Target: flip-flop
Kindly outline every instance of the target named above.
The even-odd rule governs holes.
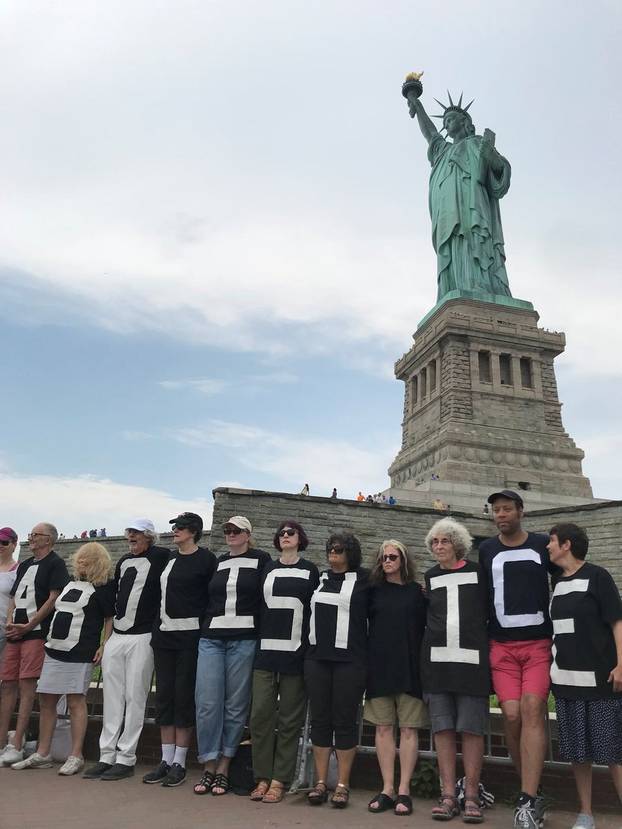
[[[399,794],[396,799],[395,803],[394,814],[398,816],[404,816],[411,815],[413,810],[412,798],[409,795]],[[402,805],[408,808],[404,810],[397,810],[397,805]]]
[[[374,796],[368,804],[368,811],[372,813],[379,813],[393,809],[397,803],[389,796],[381,792]],[[373,804],[378,804],[377,808],[372,808]]]

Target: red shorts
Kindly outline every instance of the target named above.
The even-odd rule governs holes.
[[[534,694],[547,701],[550,689],[551,639],[546,639],[534,640],[501,642],[490,640],[490,665],[494,690],[500,702],[512,700],[520,700],[524,694]]]
[[[44,639],[29,639],[31,640],[7,641],[4,649],[0,669],[0,681],[16,681],[22,679],[39,678],[45,656]]]

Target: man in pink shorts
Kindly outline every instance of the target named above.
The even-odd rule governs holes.
[[[527,532],[520,527],[524,504],[520,495],[510,489],[492,493],[488,499],[499,535],[480,544],[479,561],[488,578],[489,610],[490,662],[493,685],[503,711],[506,741],[510,755],[521,780],[521,790],[514,813],[514,828],[519,829],[540,829],[544,821],[543,801],[538,793],[547,745],[546,720],[550,678],[552,624],[549,615],[549,571],[551,567],[547,549],[548,535]]]
[[[11,589],[6,630],[7,642],[0,671],[1,688],[0,695],[0,765],[10,765],[23,759],[22,746],[32,710],[37,682],[44,659],[44,646],[56,599],[69,579],[65,563],[52,549],[59,535],[56,528],[48,523],[40,523],[34,527],[28,538],[32,556],[19,564],[15,581]],[[19,690],[19,707],[13,744],[7,742],[7,734],[11,717],[17,700]]]

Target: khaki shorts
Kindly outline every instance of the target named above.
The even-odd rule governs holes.
[[[377,697],[365,700],[364,715],[365,720],[376,725],[392,725],[397,721],[400,727],[424,728],[429,726],[429,719],[426,705],[422,700],[405,693],[401,693],[393,696]]]

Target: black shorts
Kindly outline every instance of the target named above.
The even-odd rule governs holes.
[[[195,726],[195,704],[194,700],[197,662],[197,647],[178,650],[159,648],[154,649],[154,658],[156,678],[156,723],[161,726],[174,726],[180,728],[188,728]]]

